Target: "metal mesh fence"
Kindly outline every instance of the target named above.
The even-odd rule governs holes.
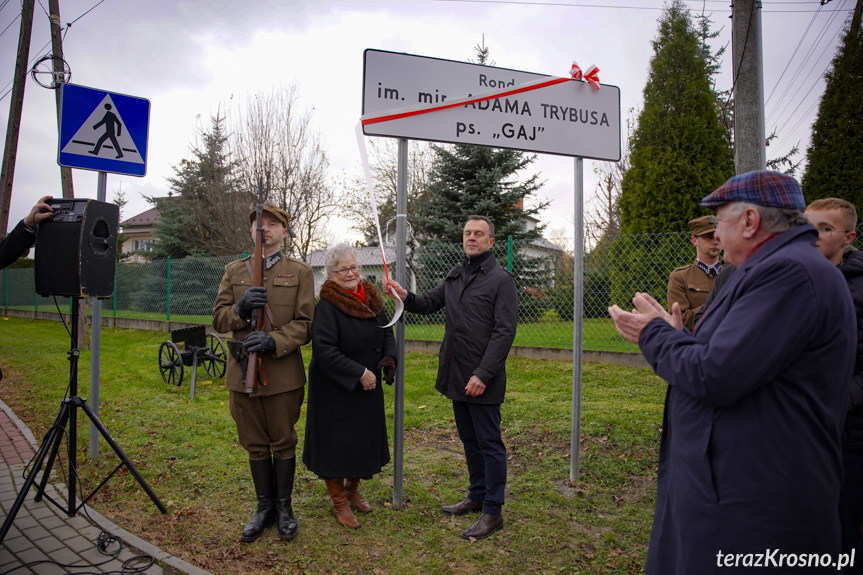
[[[686,233],[622,235],[604,240],[584,255],[583,349],[600,351],[636,351],[637,347],[618,336],[606,309],[613,303],[629,309],[632,295],[637,291],[650,293],[666,306],[667,277],[673,269],[694,262],[695,252]],[[224,256],[216,258],[191,257],[178,260],[162,260],[145,263],[122,263],[117,265],[114,297],[102,301],[102,315],[210,324],[213,304],[225,265],[240,256]],[[572,348],[573,337],[573,251],[544,241],[503,241],[496,242],[493,251],[499,264],[515,274],[519,295],[516,345],[562,348]],[[462,256],[462,245],[434,243],[421,246],[412,252],[408,260],[408,288],[422,294],[440,283],[448,270],[459,262]],[[7,269],[0,272],[0,301],[4,308],[50,311],[57,309],[53,298],[40,297],[35,293],[33,269]],[[444,332],[444,313],[438,313],[426,316],[406,314],[406,337],[410,339],[441,340]],[[56,298],[61,311],[70,309],[69,298]],[[395,307],[389,298],[384,298],[390,315]],[[392,265],[389,273],[396,275]]]

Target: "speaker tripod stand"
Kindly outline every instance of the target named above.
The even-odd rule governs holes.
[[[70,371],[69,396],[61,402],[60,412],[37,452],[31,468],[21,489],[0,530],[0,545],[2,543],[44,463],[45,467],[34,500],[39,502],[44,495],[48,500],[71,517],[93,497],[121,467],[125,466],[162,513],[167,513],[167,509],[122,450],[83,398],[77,396],[78,328],[79,298],[72,297],[71,337],[71,345],[69,353]],[[120,460],[120,464],[85,498],[76,505],[77,476],[76,472],[77,450],[77,409],[82,410],[107,442]],[[68,462],[67,503],[65,507],[44,494],[55,462],[58,456],[62,437],[68,432],[67,449]]]

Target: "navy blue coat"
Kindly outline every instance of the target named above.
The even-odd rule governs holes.
[[[640,350],[656,372],[669,383],[660,452],[657,502],[646,567],[648,575],[685,575],[721,572],[717,553],[763,554],[775,549],[787,554],[839,552],[838,498],[842,474],[840,438],[855,355],[856,320],[849,290],[838,269],[815,248],[816,230],[807,224],[776,236],[742,264],[728,281],[691,335],[655,319],[640,334]],[[770,563],[762,572],[777,572]]]

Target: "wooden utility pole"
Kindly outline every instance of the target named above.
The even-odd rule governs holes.
[[[58,128],[58,136],[59,138],[62,93],[62,85],[65,81],[65,74],[61,33],[62,29],[59,6],[59,0],[49,0],[50,21],[51,33],[55,94]],[[70,167],[61,166],[61,181],[63,198],[74,198],[73,179]]]
[[[762,170],[766,168],[766,146],[762,65],[763,59],[761,36],[761,0],[734,0],[732,12],[732,50],[733,74],[735,165],[738,174],[754,170]]]
[[[14,75],[4,153],[0,170],[0,238],[7,233],[12,189],[23,105],[23,100],[26,81],[35,0],[23,0],[22,4],[21,21],[18,50]]]
[[[59,0],[49,0],[49,21],[52,46],[53,86],[54,85],[58,133],[59,140],[62,94],[62,85],[65,81],[65,74],[62,44],[62,29],[59,5]],[[81,298],[78,328],[79,337],[78,348],[82,350],[90,349],[90,333],[88,328],[86,300]],[[71,168],[60,165],[62,194],[62,198],[74,198],[73,178]],[[97,434],[91,432],[91,438]]]
[[[854,13],[852,18],[851,31],[855,34],[860,32],[861,17],[863,14],[863,0],[858,0],[855,9]]]

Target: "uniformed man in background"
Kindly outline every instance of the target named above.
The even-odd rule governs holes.
[[[306,377],[300,347],[310,341],[314,306],[314,278],[311,266],[283,255],[279,248],[288,233],[289,213],[268,202],[262,214],[263,229],[262,252],[264,257],[263,286],[252,286],[252,263],[248,257],[226,265],[214,306],[213,328],[220,333],[233,332],[233,340],[242,340],[242,348],[247,352],[257,352],[262,361],[266,382],[261,381],[255,393],[245,393],[245,373],[232,352],[228,360],[226,383],[230,396],[230,410],[236,424],[240,443],[248,452],[251,472],[257,498],[257,511],[241,534],[241,541],[250,542],[260,538],[266,528],[276,523],[280,540],[291,540],[298,535],[298,525],[293,515],[291,495],[295,476],[297,434],[295,428],[304,398]],[[250,318],[253,309],[259,309],[257,331],[250,331]],[[255,234],[255,210],[250,214],[253,238]]]
[[[676,268],[670,275],[667,290],[667,299],[669,313],[674,303],[679,304],[684,326],[690,329],[694,327],[696,314],[704,304],[715,283],[723,264],[718,260],[722,249],[720,242],[714,235],[716,224],[715,216],[710,215],[693,219],[688,223],[691,233],[690,242],[696,246],[696,260],[692,264]]]

